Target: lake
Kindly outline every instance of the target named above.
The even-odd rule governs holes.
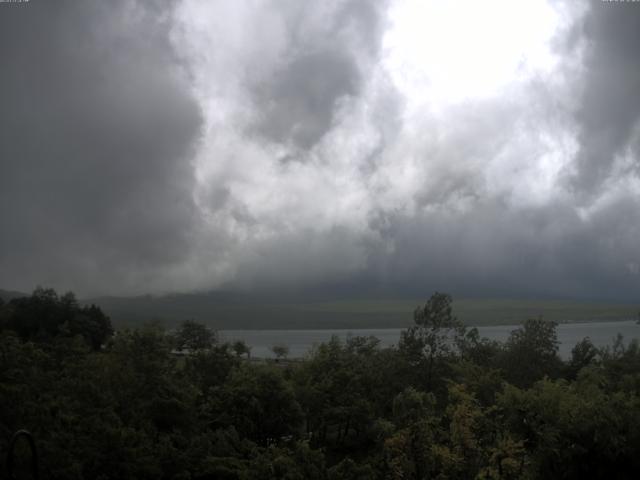
[[[382,346],[390,346],[398,343],[402,329],[396,328],[385,329],[287,330],[219,330],[220,337],[222,341],[244,340],[251,348],[252,357],[267,358],[276,357],[270,349],[273,345],[283,344],[289,347],[289,358],[300,358],[309,352],[313,345],[330,340],[332,335],[336,335],[344,340],[349,336],[375,336],[380,340]],[[560,343],[560,355],[564,358],[569,358],[574,345],[585,337],[589,336],[594,345],[601,347],[612,344],[618,333],[623,335],[626,343],[635,338],[640,338],[640,326],[634,320],[620,321],[559,324],[557,328],[557,336]],[[511,331],[517,329],[518,325],[504,325],[477,327],[481,336],[494,340],[503,341],[507,339]]]

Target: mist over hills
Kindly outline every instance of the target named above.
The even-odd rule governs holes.
[[[640,95],[640,11],[636,3],[557,0],[545,2],[433,2],[435,12],[424,1],[250,2],[108,2],[89,0],[82,2],[3,2],[0,20],[2,71],[0,94],[0,210],[3,222],[0,238],[0,285],[26,291],[39,282],[83,297],[214,290],[325,289],[335,286],[399,292],[419,298],[437,289],[461,296],[511,298],[556,296],[616,302],[640,300]]]
[[[319,329],[404,328],[413,324],[413,310],[426,300],[417,298],[340,298],[268,296],[256,294],[225,292],[207,292],[205,293],[177,294],[160,296],[116,297],[101,297],[83,300],[84,303],[96,303],[110,316],[116,326],[136,324],[147,321],[155,320],[169,326],[186,319],[193,319],[219,329]],[[559,323],[582,321],[617,320],[635,318],[640,310],[639,305],[618,303],[606,303],[540,299],[497,299],[463,298],[454,300],[454,313],[467,325],[479,325],[520,324],[529,318],[542,317]]]
[[[427,300],[416,296],[397,297],[368,295],[329,295],[316,292],[297,293],[255,293],[224,291],[207,292],[177,293],[162,295],[110,296],[79,298],[79,302],[84,305],[96,304],[109,316],[116,327],[136,326],[149,322],[156,322],[170,328],[187,319],[196,320],[216,329],[339,329],[404,328],[413,324],[413,310]],[[570,299],[512,298],[454,298],[454,312],[463,323],[471,326],[520,324],[530,318],[542,318],[560,323],[638,319],[640,304],[584,301]],[[7,303],[11,299],[30,295],[23,292],[0,289],[0,298]]]
[[[0,297],[3,301],[7,302],[14,298],[20,298],[18,297],[28,296],[28,294],[22,292],[7,290],[0,289]]]

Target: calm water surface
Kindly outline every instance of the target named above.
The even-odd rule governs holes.
[[[355,336],[375,336],[380,340],[383,347],[398,344],[402,328],[385,329],[296,330],[295,330],[223,330],[219,332],[222,340],[226,341],[243,340],[252,348],[251,352],[253,357],[273,358],[274,356],[270,349],[273,345],[283,344],[289,347],[289,358],[303,357],[316,344],[328,341],[333,334],[344,340],[350,335]],[[599,347],[611,345],[618,333],[623,335],[626,343],[635,338],[640,338],[640,326],[633,320],[627,321],[559,324],[557,328],[557,335],[560,342],[560,356],[568,358],[574,345],[585,337],[589,336],[594,345]],[[516,325],[478,327],[481,336],[494,340],[503,341],[507,339],[511,331],[519,327]]]

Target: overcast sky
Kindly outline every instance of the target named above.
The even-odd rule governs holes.
[[[216,289],[291,289],[423,295],[439,289],[460,295],[581,297],[639,300],[640,288],[640,3],[565,0],[533,1],[324,0],[43,1],[0,3],[0,288],[30,291],[37,283],[86,295],[156,293]]]

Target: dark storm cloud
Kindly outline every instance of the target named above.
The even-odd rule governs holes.
[[[189,248],[195,213],[191,196],[194,182],[190,160],[200,124],[200,112],[181,79],[176,56],[169,41],[168,3],[125,1],[110,2],[92,1],[31,2],[24,4],[4,4],[0,10],[0,57],[3,63],[0,78],[0,215],[3,224],[0,239],[0,283],[27,289],[40,282],[87,291],[107,291],[115,285],[130,286],[140,281],[143,286],[145,274],[182,260]]]
[[[225,25],[205,32],[191,54],[204,102],[216,106],[206,113],[211,125],[206,146],[198,152],[202,174],[197,191],[214,231],[229,234],[213,243],[230,269],[215,277],[230,287],[319,289],[326,292],[359,291],[423,292],[441,288],[463,294],[580,296],[628,298],[636,294],[640,253],[632,239],[637,236],[634,185],[614,182],[606,194],[584,181],[591,169],[585,152],[593,150],[587,143],[597,137],[589,123],[608,125],[608,116],[619,122],[617,107],[592,106],[596,65],[608,58],[606,42],[616,42],[615,20],[599,18],[595,2],[585,24],[601,22],[600,30],[581,26],[582,7],[574,2],[554,1],[560,19],[550,48],[557,57],[527,75],[525,67],[501,90],[460,101],[429,97],[429,56],[418,53],[418,66],[387,62],[394,53],[382,44],[391,20],[389,5],[337,0],[333,2],[257,3],[253,9],[203,6],[212,21],[234,15],[252,35],[246,36]],[[578,172],[572,183],[593,194],[586,206],[562,181],[564,169]],[[608,59],[607,75],[625,84],[625,61]],[[463,59],[454,58],[440,66],[454,75],[467,69]],[[224,42],[227,48],[203,57],[202,48]],[[199,1],[185,3],[187,12],[201,13]],[[630,112],[638,111],[633,99],[625,107]],[[584,66],[578,54],[586,42]]]
[[[299,21],[301,15],[313,18],[314,10],[318,8],[318,4],[300,4],[288,18],[287,29],[291,47],[286,53],[281,65],[270,77],[256,84],[254,90],[255,101],[260,113],[255,130],[270,140],[279,143],[291,143],[295,146],[306,150],[316,144],[331,127],[338,102],[346,97],[358,95],[362,89],[365,72],[379,53],[384,23],[385,2],[368,2],[360,0],[352,0],[340,3],[315,25],[315,31],[305,31],[306,24]]]
[[[631,147],[636,166],[640,152],[636,145],[629,145],[640,118],[640,9],[636,3],[605,2],[598,0],[593,0],[583,25],[583,34],[586,41],[585,82],[583,101],[578,113],[580,147],[571,184],[580,194],[588,196],[595,194],[611,174],[617,155],[624,154],[627,147]]]
[[[38,282],[85,293],[134,293],[217,288],[312,291],[333,294],[369,292],[422,295],[438,288],[459,295],[533,295],[631,299],[640,293],[638,146],[640,7],[613,2],[590,2],[588,10],[569,0],[550,1],[559,18],[550,47],[516,37],[512,48],[486,53],[487,66],[495,64],[496,72],[478,72],[452,34],[452,58],[439,58],[448,49],[413,48],[425,40],[414,15],[427,15],[420,2],[370,2],[366,0],[221,2],[186,0],[177,2],[36,2],[0,7],[0,126],[1,192],[0,287],[29,289]],[[501,63],[520,48],[532,54],[511,71]],[[529,6],[544,32],[547,12]],[[502,20],[492,27],[518,37]],[[446,36],[461,26],[452,23],[438,35]],[[514,23],[530,21],[515,11]]]
[[[583,221],[572,206],[567,204],[551,205],[540,208],[510,208],[498,201],[486,201],[479,204],[470,212],[455,215],[445,209],[413,216],[394,214],[377,226],[394,247],[391,251],[372,250],[369,262],[370,275],[365,276],[368,287],[409,295],[422,295],[426,292],[441,289],[458,295],[515,296],[527,295],[566,298],[586,298],[602,300],[627,300],[640,296],[640,282],[637,239],[640,234],[640,199],[632,196],[622,196],[604,206],[587,222]]]
[[[261,120],[257,127],[258,131],[272,140],[281,143],[291,141],[297,146],[307,149],[315,144],[330,128],[336,101],[344,96],[356,94],[359,82],[359,74],[352,59],[340,52],[325,51],[304,55],[294,59],[280,71],[268,85],[262,85],[257,88],[256,101],[264,106]]]

